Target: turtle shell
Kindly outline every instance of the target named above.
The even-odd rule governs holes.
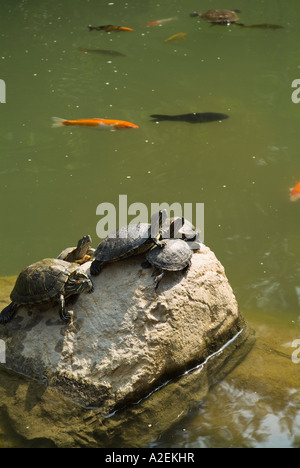
[[[149,263],[154,266],[162,270],[173,271],[178,271],[183,269],[190,264],[190,260],[192,256],[192,251],[186,242],[180,239],[169,239],[164,241],[165,243],[164,248],[154,247],[146,254],[146,258]]]
[[[64,290],[65,285],[70,276],[78,269],[78,265],[57,259],[50,259],[48,258],[33,264],[25,268],[19,275],[14,288],[10,296],[11,300],[18,305],[27,304],[33,304],[50,302],[59,296]]]
[[[103,262],[113,262],[127,257],[133,255],[141,253],[149,249],[152,244],[151,237],[151,224],[145,223],[136,224],[125,226],[109,234],[98,246],[94,254],[94,259]]]
[[[209,22],[216,23],[224,24],[228,23],[232,23],[237,22],[239,18],[235,11],[229,10],[216,9],[212,9],[205,12],[199,14],[200,17],[205,20]]]

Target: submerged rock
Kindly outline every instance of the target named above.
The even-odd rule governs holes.
[[[132,257],[117,263],[107,265],[98,277],[93,278],[95,290],[92,294],[79,296],[76,302],[68,305],[68,309],[73,311],[73,323],[65,325],[60,321],[56,309],[30,311],[21,307],[11,322],[0,328],[0,339],[4,340],[6,347],[6,367],[55,387],[68,397],[84,406],[101,408],[105,414],[147,395],[160,384],[201,362],[217,351],[244,327],[244,321],[238,309],[237,303],[222,266],[208,247],[204,246],[193,254],[191,267],[185,272],[171,272],[166,275],[156,291],[154,287],[153,269],[142,269],[143,256]],[[89,272],[90,262],[80,268]]]

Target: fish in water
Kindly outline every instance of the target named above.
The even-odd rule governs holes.
[[[164,42],[176,41],[185,39],[187,35],[187,33],[179,33],[175,34],[165,40]]]
[[[181,121],[191,123],[204,123],[216,121],[221,121],[225,119],[229,118],[229,116],[225,114],[220,113],[208,112],[202,113],[193,113],[177,115],[154,114],[150,116],[155,120],[152,121]]]
[[[248,25],[236,23],[236,25],[246,28],[250,28],[267,29],[284,29],[284,27],[280,25],[264,23],[262,24],[258,24]]]
[[[300,181],[294,188],[290,189],[290,201],[294,201],[293,202],[299,199],[300,197]]]
[[[155,26],[159,26],[163,24],[177,19],[177,17],[171,17],[169,18],[162,19],[154,21],[153,21],[147,24],[147,27]]]
[[[80,126],[89,127],[97,129],[104,129],[113,131],[118,129],[127,128],[138,128],[138,126],[132,123],[125,121],[119,120],[105,119],[95,118],[89,119],[67,120],[56,117],[53,117],[53,127],[72,126]]]
[[[91,31],[96,30],[98,31],[103,30],[107,32],[116,31],[116,32],[125,31],[133,31],[133,29],[128,27],[117,26],[111,25],[104,25],[102,26],[98,26],[96,27],[92,26],[88,26],[90,32]]]
[[[107,55],[114,56],[121,56],[125,57],[126,55],[117,51],[105,49],[93,49],[79,48],[79,51],[86,53],[91,53]]]

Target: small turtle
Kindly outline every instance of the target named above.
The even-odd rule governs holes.
[[[225,25],[229,25],[232,23],[236,23],[239,19],[238,15],[236,14],[240,11],[238,10],[213,9],[200,13],[195,12],[190,14],[191,17],[196,17],[198,16],[214,25],[218,24]]]
[[[64,322],[68,322],[72,319],[65,307],[65,298],[80,293],[93,291],[93,284],[86,274],[82,272],[77,264],[66,262],[62,260],[48,258],[33,264],[25,268],[19,275],[13,290],[10,296],[12,302],[2,310],[0,317],[0,324],[4,324],[11,320],[19,307],[23,305],[49,304],[49,308],[54,303],[58,302],[59,308],[59,315]]]
[[[188,242],[199,242],[200,233],[190,221],[184,217],[180,217],[176,216],[176,217],[167,218],[162,228],[162,239],[168,239],[177,238],[185,240]]]
[[[92,240],[90,235],[86,235],[78,241],[77,247],[72,247],[64,249],[59,255],[57,259],[63,260],[71,263],[75,263],[82,264],[88,261],[90,261],[93,255],[94,251],[91,247]]]
[[[161,241],[165,243],[164,249],[153,247],[146,255],[147,262],[160,270],[160,274],[155,278],[155,290],[167,271],[179,271],[184,269],[190,266],[192,254],[192,251],[189,247],[188,243],[180,239],[169,239],[167,240]],[[143,266],[147,266],[144,263]]]
[[[166,216],[166,210],[162,210],[152,216],[151,220],[151,224],[145,223],[141,223],[125,226],[112,232],[104,239],[100,242],[94,254],[94,259],[91,265],[91,274],[95,276],[99,274],[105,264],[106,263],[118,261],[125,258],[143,253],[150,249],[155,244],[158,246],[162,245],[159,240],[161,236],[161,229],[163,221]]]
[[[234,24],[238,26],[246,28],[271,29],[283,29],[283,26],[274,24],[262,23],[264,24],[258,24],[246,25],[242,23],[238,23],[239,18],[237,14],[241,10],[228,10],[216,9],[212,9],[202,13],[195,12],[190,14],[191,17],[200,17],[206,21],[211,23],[213,25],[224,25],[229,26],[230,24]]]

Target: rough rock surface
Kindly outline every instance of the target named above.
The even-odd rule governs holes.
[[[67,307],[73,311],[73,323],[66,325],[61,322],[56,307],[43,311],[20,308],[12,321],[0,328],[0,338],[6,343],[6,367],[54,386],[83,406],[102,407],[104,412],[109,412],[129,402],[145,396],[157,386],[172,376],[178,375],[191,366],[202,361],[219,349],[244,326],[234,295],[220,263],[208,247],[203,246],[200,251],[194,253],[191,266],[187,272],[170,272],[164,277],[157,290],[154,289],[153,269],[142,269],[143,256],[134,257],[106,266],[98,277],[93,278],[95,290],[92,294],[84,294]],[[81,267],[89,271],[90,262]]]

